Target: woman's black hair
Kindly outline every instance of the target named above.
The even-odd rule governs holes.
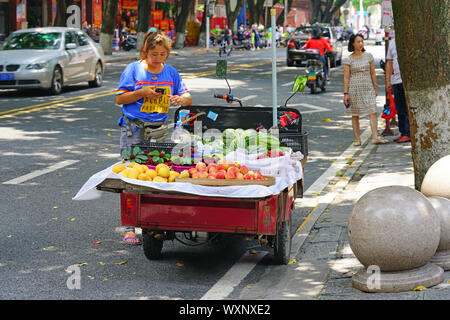
[[[349,52],[353,52],[354,50],[354,44],[356,37],[361,37],[364,41],[364,36],[362,34],[358,33],[359,34],[352,34],[349,40],[348,45],[348,50]],[[362,51],[363,53],[365,50],[365,48],[363,48]]]

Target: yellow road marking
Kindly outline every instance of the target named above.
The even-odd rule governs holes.
[[[68,103],[73,103],[77,102],[86,101],[110,95],[117,90],[108,90],[95,93],[91,94],[84,95],[79,97],[74,97],[58,100],[40,104],[14,109],[6,112],[2,112],[5,114],[0,115],[0,119],[11,117],[22,114],[59,107],[66,105]]]

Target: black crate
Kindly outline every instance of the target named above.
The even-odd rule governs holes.
[[[308,135],[307,131],[302,133],[280,133],[279,138],[281,146],[289,147],[290,148],[295,152],[299,151],[306,157],[308,154]]]
[[[161,142],[148,142],[150,143],[145,143],[133,145],[132,147],[136,146],[140,148],[146,153],[151,152],[149,151],[157,150],[161,152],[163,151],[166,153],[171,153],[174,147],[177,146],[177,143]]]

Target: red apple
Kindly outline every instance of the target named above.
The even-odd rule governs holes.
[[[248,173],[244,175],[244,179],[247,180],[253,180],[254,178],[254,176]]]
[[[241,166],[239,162],[238,161],[234,161],[234,166],[238,168],[242,167]]]
[[[254,174],[255,180],[260,180],[262,178],[262,174],[259,172],[255,172]]]
[[[244,175],[243,174],[239,172],[238,174],[237,172],[236,179],[240,180],[244,180]]]
[[[194,179],[198,179],[199,177],[199,175],[200,173],[196,171],[193,173],[192,173],[191,177]]]
[[[246,174],[250,171],[248,169],[245,165],[240,167],[240,172],[245,175]]]
[[[228,168],[227,172],[230,173],[232,173],[236,178],[237,173],[239,173],[240,172],[238,168],[233,166],[232,166]]]
[[[227,170],[230,165],[226,160],[219,160],[218,163],[218,165],[222,165],[224,170]]]
[[[212,174],[210,173],[207,178],[210,179],[216,179],[216,175],[214,174]]]
[[[195,173],[198,171],[194,168],[190,168],[188,171],[191,176],[193,176],[191,175]]]
[[[200,169],[202,168],[206,168],[206,164],[202,162],[198,162],[196,165],[196,169],[199,171],[201,171]]]
[[[218,173],[217,171],[216,178],[217,179],[225,179],[225,173],[223,171],[219,171]]]
[[[225,179],[236,179],[236,175],[235,177],[234,173],[230,172],[227,172],[225,175]]]
[[[199,174],[199,178],[202,179],[207,179],[208,177],[208,172],[206,171],[201,171]]]

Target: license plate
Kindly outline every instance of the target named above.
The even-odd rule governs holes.
[[[316,76],[315,75],[313,76],[308,76],[307,79],[310,80],[316,80]]]
[[[0,73],[0,80],[14,80],[14,73]]]

